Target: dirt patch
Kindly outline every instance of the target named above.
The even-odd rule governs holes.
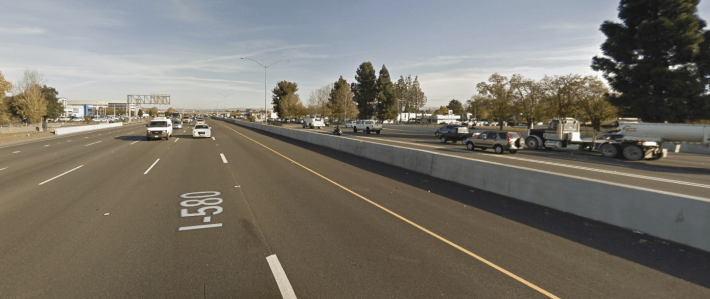
[[[43,131],[41,132],[32,132],[10,133],[6,133],[0,134],[0,145],[4,145],[14,143],[18,143],[24,141],[44,138],[47,137],[54,136],[54,134],[48,131]]]

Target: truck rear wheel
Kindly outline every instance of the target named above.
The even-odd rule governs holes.
[[[627,145],[623,150],[623,156],[628,160],[632,161],[636,161],[642,159],[645,155],[644,150],[639,147],[640,146],[632,145]]]
[[[376,130],[376,134],[380,134],[380,130]]]
[[[532,149],[537,149],[539,145],[539,143],[537,139],[533,137],[528,137],[526,140],[526,144],[527,148]]]
[[[357,129],[358,128],[354,127],[353,128],[354,133],[357,133]]]
[[[440,139],[441,143],[445,143],[447,142],[447,138],[445,136],[441,136]]]
[[[617,146],[612,144],[606,143],[608,144],[604,144],[600,147],[600,151],[603,157],[609,158],[613,158],[616,157],[619,151]]]
[[[370,129],[368,126],[365,130],[365,133],[370,134]]]

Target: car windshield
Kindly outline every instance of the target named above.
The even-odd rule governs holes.
[[[167,126],[167,122],[163,121],[153,121],[149,123],[150,128],[151,127],[165,127]]]
[[[208,129],[208,126],[204,125],[197,125],[196,124],[195,129]]]

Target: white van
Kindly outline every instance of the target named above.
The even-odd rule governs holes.
[[[163,117],[156,117],[147,124],[146,123],[147,131],[146,136],[147,140],[158,139],[163,139],[168,140],[172,135],[173,131],[172,122],[169,118]]]

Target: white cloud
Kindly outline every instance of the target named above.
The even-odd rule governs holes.
[[[8,28],[4,28],[0,27],[0,34],[26,35],[35,35],[44,34],[45,32],[46,31],[42,28],[36,27],[24,27]]]

